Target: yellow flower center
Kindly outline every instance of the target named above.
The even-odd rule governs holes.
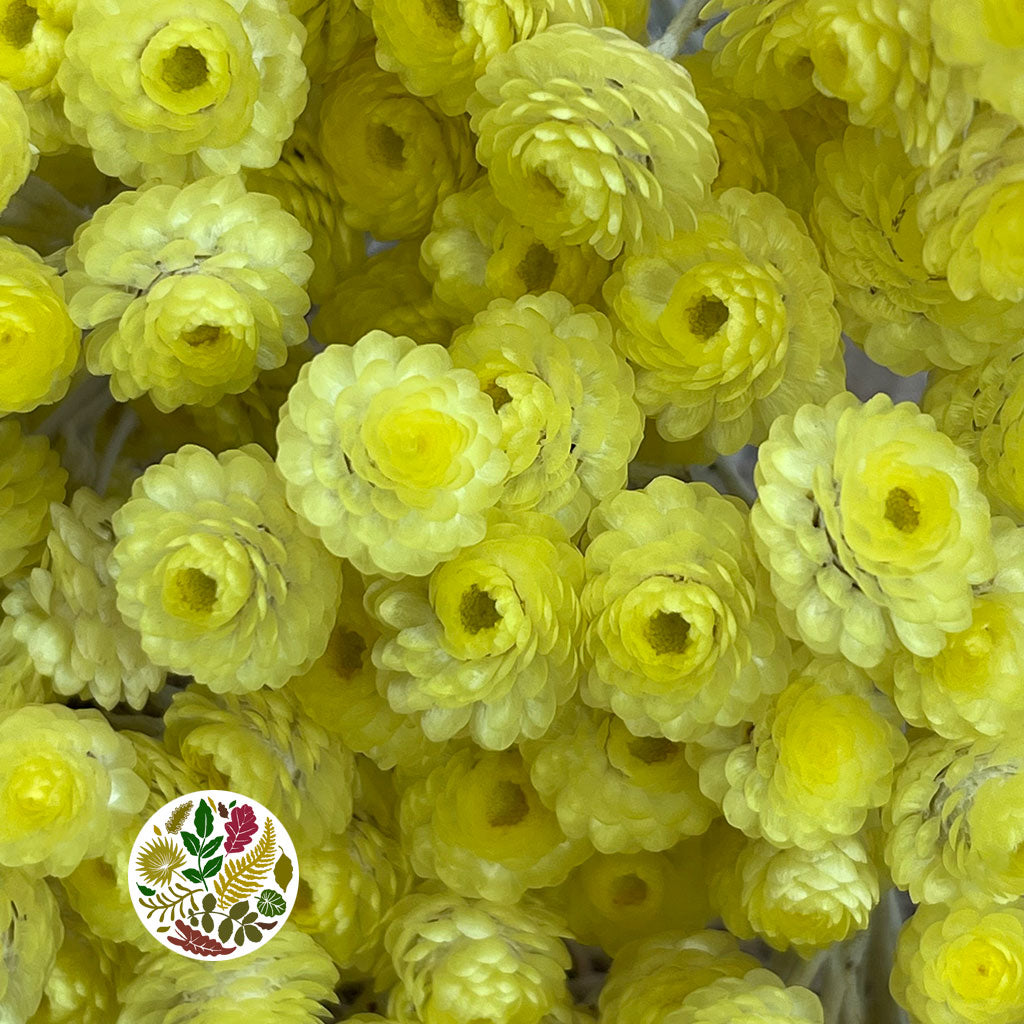
[[[424,10],[435,22],[440,28],[453,32],[459,32],[462,27],[462,19],[458,0],[424,0]]]
[[[450,477],[457,459],[468,443],[468,433],[465,427],[452,416],[435,409],[418,407],[414,395],[412,399],[376,416],[370,415],[364,423],[363,435],[368,454],[384,475],[397,484],[419,489],[442,486]],[[375,401],[378,406],[383,404],[380,393]]]
[[[529,813],[529,805],[522,787],[513,781],[502,779],[495,783],[492,790],[488,813],[488,821],[492,827],[507,827],[520,824]]]
[[[367,146],[368,152],[372,159],[393,170],[399,170],[404,166],[405,160],[404,154],[405,142],[402,136],[389,125],[376,123],[368,126],[369,137]]]
[[[328,645],[327,653],[328,663],[335,674],[345,680],[351,679],[362,670],[367,644],[362,635],[352,630],[342,627],[336,627],[332,633]]]
[[[557,270],[557,261],[553,253],[542,243],[538,242],[529,246],[515,270],[522,284],[525,292],[538,294],[547,291],[550,287]]]
[[[31,42],[35,25],[39,19],[38,13],[35,7],[24,0],[12,0],[0,22],[0,37],[14,49],[22,49]]]
[[[969,933],[950,946],[945,958],[946,977],[959,998],[972,1002],[991,1001],[1003,1005],[1007,995],[1020,995],[1020,962],[1010,951],[987,938]]]
[[[920,506],[913,494],[901,487],[897,487],[890,490],[886,497],[885,506],[885,518],[903,533],[911,533],[917,528],[920,522]]]
[[[26,832],[47,827],[57,822],[71,820],[79,810],[80,800],[78,781],[75,773],[67,762],[56,756],[37,755],[26,758],[15,765],[8,776],[3,802],[5,825],[20,832]]]
[[[140,75],[142,87],[151,100],[169,112],[180,115],[191,115],[218,104],[227,96],[232,84],[232,62],[229,42],[221,28],[190,17],[182,17],[168,23],[151,37],[140,58]]]
[[[634,873],[630,873],[616,877],[612,881],[610,887],[610,896],[612,904],[619,906],[637,906],[643,903],[648,897],[649,888],[646,882]]]
[[[728,307],[718,298],[714,296],[703,295],[688,309],[688,327],[693,335],[708,341],[717,334],[727,321],[729,316]]]
[[[631,756],[647,764],[662,763],[675,756],[679,749],[678,744],[665,738],[659,737],[639,737],[628,742],[627,748]]]
[[[170,613],[193,620],[201,620],[208,616],[216,604],[218,590],[217,581],[198,568],[188,567],[169,574],[164,590],[163,599],[165,609]]]
[[[645,637],[653,652],[657,655],[685,653],[689,640],[690,625],[680,613],[658,610],[649,618],[645,631]]]
[[[982,596],[976,599],[971,624],[965,631],[950,635],[945,647],[934,660],[933,671],[935,678],[945,689],[967,695],[979,695],[985,692],[992,682],[992,664],[1001,649],[1012,643],[1014,629],[1013,620],[1008,611],[997,599]]]
[[[193,347],[218,345],[225,340],[225,332],[223,328],[215,325],[204,324],[182,333],[182,339],[188,346]]]
[[[192,46],[178,46],[162,63],[161,75],[167,86],[175,92],[180,93],[198,88],[207,82],[209,74],[209,67],[205,58],[201,52]]]
[[[464,630],[474,636],[484,630],[493,628],[500,621],[501,617],[494,600],[489,593],[481,589],[474,583],[463,595],[459,605],[461,623]]]

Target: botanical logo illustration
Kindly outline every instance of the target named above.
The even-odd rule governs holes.
[[[293,907],[299,878],[294,846],[278,819],[259,802],[229,791],[203,790],[177,798],[152,815],[135,840],[130,859],[131,895],[136,911],[151,934],[174,951],[195,959],[232,959],[251,952],[274,935]]]

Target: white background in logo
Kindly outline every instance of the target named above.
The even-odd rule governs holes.
[[[129,871],[132,904],[148,931],[166,947],[186,957],[209,962],[233,959],[255,951],[271,941],[290,914],[297,894],[299,866],[293,843],[277,817],[261,804],[241,794],[219,790],[201,790],[175,798],[150,817],[137,836],[131,852]]]

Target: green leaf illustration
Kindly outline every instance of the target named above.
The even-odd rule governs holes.
[[[235,806],[236,802],[236,801],[233,800],[229,803],[228,808],[229,810]]]
[[[274,871],[274,879],[282,891],[286,890],[293,876],[293,868],[292,863],[286,854],[282,853],[275,864]]]
[[[231,919],[239,920],[249,912],[249,905],[248,900],[241,900],[232,906],[228,912]]]
[[[183,842],[189,852],[194,856],[198,856],[201,846],[199,838],[195,835],[189,832],[182,831],[180,835]]]
[[[237,946],[241,946],[244,942],[244,937],[245,933],[242,927],[239,927],[236,931],[234,937],[234,941]]]
[[[210,857],[219,849],[224,837],[218,836],[213,839],[209,840],[200,850],[199,856],[203,858]]]
[[[190,881],[196,883],[202,883],[203,877],[197,869],[188,868],[183,870],[182,874]]]
[[[211,893],[207,893],[204,897],[202,903],[203,910],[207,912],[212,911],[216,905],[216,897]]]
[[[147,887],[137,882],[137,887],[142,894],[148,896],[152,896],[156,894],[156,890]]]
[[[264,889],[261,893],[257,901],[257,908],[259,913],[267,917],[279,916],[287,911],[287,905],[285,900],[282,895],[272,889]]]
[[[244,931],[245,935],[250,941],[257,942],[261,940],[264,934],[257,928],[251,925],[249,925],[244,927]]]
[[[170,926],[160,926],[155,930],[159,933],[166,932],[170,930]]]
[[[207,838],[212,833],[213,827],[213,813],[207,802],[203,801],[197,805],[193,821],[195,830],[198,836],[202,838]]]
[[[204,931],[208,933],[212,931],[214,925],[212,916],[209,914],[204,914],[201,919],[201,925]]]
[[[234,923],[230,917],[225,917],[218,929],[218,936],[222,943],[226,943],[230,937]]]
[[[202,869],[202,877],[209,878],[216,876],[220,870],[223,860],[223,856],[216,856],[205,864]]]
[[[147,919],[152,917],[159,910],[158,920],[162,923],[169,912],[172,918],[195,912],[194,896],[202,890],[188,888],[180,883],[175,882],[170,885],[167,891],[159,893],[151,898],[140,898],[139,904],[147,910]],[[186,900],[190,905],[186,907]]]

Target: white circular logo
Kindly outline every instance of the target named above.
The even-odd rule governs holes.
[[[132,902],[145,927],[161,943],[180,954],[198,960],[238,958],[256,950],[274,936],[294,906],[298,884],[298,863],[293,843],[278,818],[257,801],[231,791],[201,790],[176,798],[150,817],[132,845],[129,869]]]

